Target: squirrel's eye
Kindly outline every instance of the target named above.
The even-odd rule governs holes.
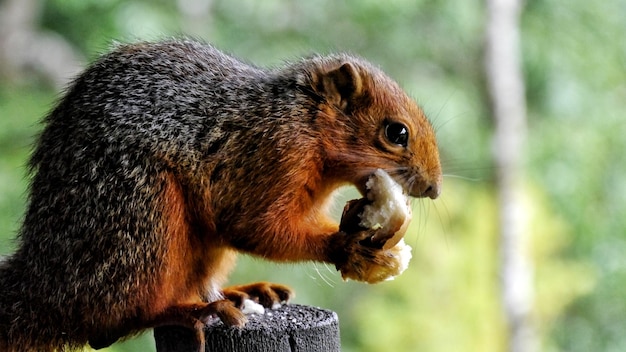
[[[408,142],[409,136],[409,132],[406,126],[401,123],[393,122],[385,125],[385,136],[391,143],[399,145],[406,147]]]

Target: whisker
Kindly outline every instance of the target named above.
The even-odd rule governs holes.
[[[427,222],[430,217],[430,213],[431,207],[432,202],[427,202],[423,201],[422,203],[424,207],[425,211],[424,222],[424,229],[428,228],[427,227]]]
[[[443,231],[445,240],[446,241],[446,245],[449,245],[448,238],[449,240],[448,232],[446,228],[446,226],[444,222],[438,207],[437,206],[436,202],[432,202],[433,205],[436,211],[441,227],[442,231]],[[440,199],[447,216],[448,220],[450,219],[450,214],[446,204],[444,200]]]
[[[452,117],[442,121],[437,121],[437,123],[433,123],[433,128],[437,134],[443,127],[444,127],[449,123],[457,118],[458,117]]]
[[[478,182],[483,180],[484,179],[463,176],[452,174],[442,174],[443,177],[460,179],[473,182]]]
[[[424,198],[420,198],[419,201],[421,205],[422,210],[421,223],[421,230],[422,234],[427,233],[427,227],[429,216],[429,202],[427,202]]]
[[[336,273],[334,272],[336,271],[332,269],[327,263],[323,263],[323,264],[328,272],[332,274]]]
[[[426,220],[424,207],[424,203],[420,201],[420,199],[413,198],[412,200],[412,204],[413,206],[416,202],[418,203],[417,212],[418,219],[417,223],[416,234],[419,239],[419,234],[424,232],[425,228]],[[413,207],[415,209],[414,205]]]
[[[427,112],[428,117],[429,115],[429,120],[435,131],[437,132],[449,122],[459,117],[458,116],[452,117],[446,120],[442,121],[440,119],[442,115],[443,110],[447,107],[453,95],[457,93],[453,90],[445,100],[443,104],[441,104],[438,110],[433,114]],[[424,109],[426,108],[424,105]]]
[[[315,262],[313,266],[315,271],[316,272],[318,277],[327,285],[331,287],[334,287],[333,283],[320,271],[318,266]],[[310,275],[309,276],[309,277],[316,281],[316,279],[314,276]]]
[[[442,167],[446,172],[455,171],[489,171],[494,169],[493,167],[489,166],[485,166],[477,165],[472,163],[468,163],[464,165],[459,164],[453,165],[449,165],[443,164]]]

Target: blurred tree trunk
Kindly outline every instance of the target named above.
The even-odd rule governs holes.
[[[522,164],[526,125],[526,105],[520,53],[520,17],[522,10],[522,0],[487,0],[486,50],[485,54],[486,78],[495,126],[493,141],[493,151],[497,174],[497,180],[500,224],[501,292],[506,318],[510,352],[528,352],[537,350],[536,335],[531,320],[531,314],[533,303],[533,269],[527,253],[529,239],[524,237],[528,234],[524,211],[521,186],[524,175]]]

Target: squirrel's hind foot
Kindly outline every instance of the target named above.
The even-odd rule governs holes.
[[[286,303],[295,296],[293,290],[287,286],[268,282],[259,282],[245,285],[231,286],[224,289],[222,293],[226,299],[232,301],[236,307],[243,308],[245,300],[250,300],[261,305],[265,308],[271,309],[281,304]]]
[[[188,304],[173,306],[167,309],[150,322],[146,327],[177,326],[183,326],[191,329],[195,332],[198,351],[205,351],[205,337],[204,330],[206,325],[212,318],[218,317],[225,325],[243,327],[247,321],[245,314],[228,299],[224,299],[208,303]]]

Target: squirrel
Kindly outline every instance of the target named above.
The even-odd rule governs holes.
[[[121,44],[99,58],[77,77],[45,119],[29,163],[30,180],[27,207],[19,233],[17,251],[0,264],[0,351],[39,351],[76,350],[88,344],[97,349],[156,326],[179,325],[194,329],[200,351],[204,350],[204,324],[215,317],[232,326],[242,326],[247,319],[240,309],[243,299],[252,299],[267,307],[289,300],[294,292],[287,286],[265,282],[222,288],[239,252],[279,262],[312,261],[331,263],[344,272],[389,263],[382,247],[365,243],[373,232],[356,229],[344,232],[327,214],[334,191],[349,183],[365,194],[366,179],[377,169],[386,170],[411,196],[437,198],[441,189],[442,175],[434,129],[419,106],[395,82],[367,60],[349,54],[315,55],[273,68],[260,68],[224,53],[210,45],[186,39],[164,41]]]

